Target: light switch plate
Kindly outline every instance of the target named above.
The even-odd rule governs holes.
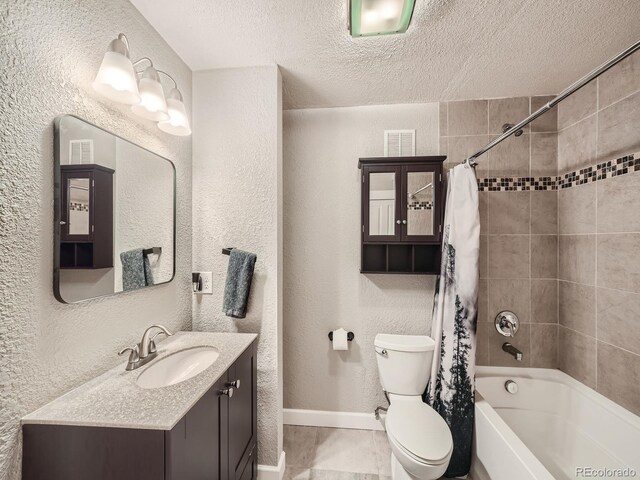
[[[205,294],[212,294],[213,292],[212,279],[212,272],[200,272],[200,276],[202,283],[202,291],[198,293]]]

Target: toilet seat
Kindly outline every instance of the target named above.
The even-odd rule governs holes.
[[[449,462],[453,447],[452,437],[448,426],[442,417],[428,405],[422,402],[422,398],[412,396],[406,397],[394,395],[387,413],[385,423],[388,437],[404,453],[415,461],[423,464],[436,466]]]

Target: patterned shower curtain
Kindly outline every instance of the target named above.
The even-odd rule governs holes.
[[[423,398],[443,417],[449,426],[453,437],[453,452],[445,476],[450,478],[467,475],[470,468],[472,439],[474,420],[474,388],[477,306],[479,275],[479,249],[480,227],[477,180],[474,169],[463,165],[459,165],[449,171],[449,176],[443,234],[441,273],[436,280],[431,336],[436,342],[430,381]]]

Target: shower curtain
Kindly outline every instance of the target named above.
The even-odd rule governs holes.
[[[453,437],[453,451],[445,477],[465,476],[470,470],[472,437],[474,420],[474,384],[478,286],[479,280],[479,248],[480,228],[477,180],[474,169],[465,165],[459,165],[449,171],[449,176],[443,233],[441,272],[436,281],[431,336],[436,342],[430,381],[423,398],[428,403],[443,417],[449,426]]]

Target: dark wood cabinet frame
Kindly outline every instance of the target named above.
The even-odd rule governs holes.
[[[358,167],[362,170],[361,195],[361,273],[410,274],[439,274],[445,199],[445,178],[442,165],[446,156],[417,156],[415,157],[385,157],[363,158],[359,160]],[[407,225],[401,220],[407,220],[407,205],[408,201],[407,176],[409,172],[433,172],[434,202],[433,213],[433,235],[407,235]],[[388,173],[396,174],[396,192],[395,219],[402,221],[395,225],[394,235],[369,235],[370,220],[369,215],[370,173]]]

